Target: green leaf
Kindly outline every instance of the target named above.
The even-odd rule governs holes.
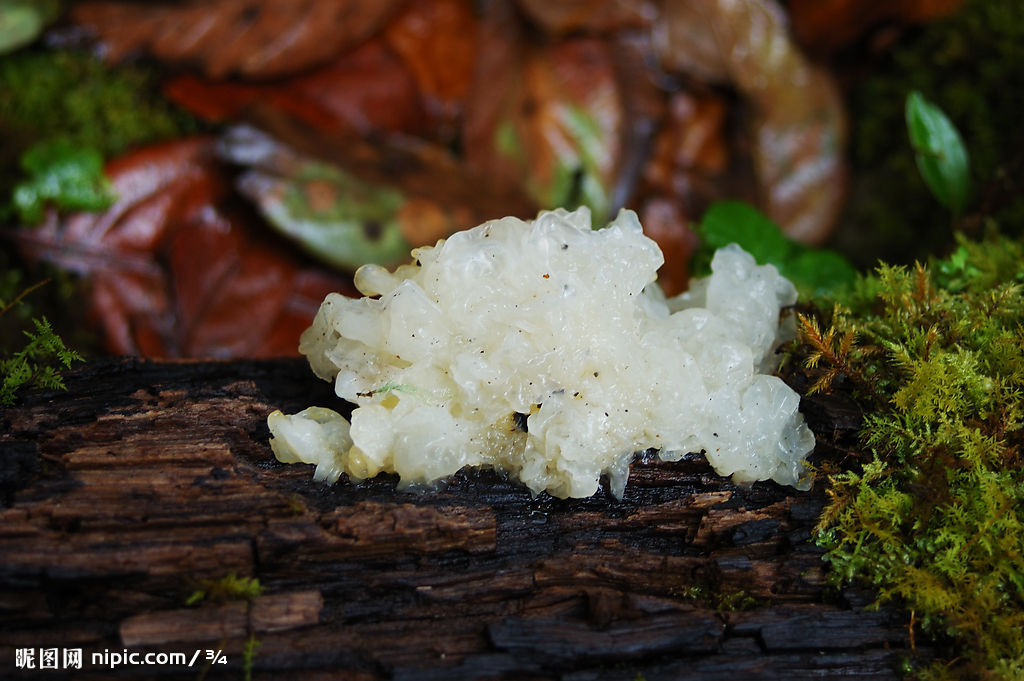
[[[968,153],[956,128],[942,110],[928,101],[917,91],[911,91],[907,97],[905,111],[906,123],[920,173],[935,197],[955,214],[962,214],[968,199],[970,186]]]
[[[783,263],[780,271],[795,284],[804,297],[817,297],[830,294],[850,285],[855,281],[857,273],[851,264],[841,254],[828,250],[799,247],[796,254]]]
[[[523,156],[523,146],[512,120],[506,119],[496,128],[494,136],[495,147],[500,155],[517,160]]]
[[[792,245],[773,221],[749,204],[738,201],[721,201],[710,205],[697,229],[703,243],[713,251],[732,243],[737,243],[754,257],[761,264],[770,263],[778,265],[788,259],[792,250]]]
[[[367,182],[333,165],[317,162],[305,162],[292,172],[281,176],[252,170],[244,175],[240,183],[243,192],[256,201],[270,224],[278,231],[299,244],[303,249],[328,264],[343,269],[352,269],[367,263],[388,264],[400,261],[407,256],[411,247],[400,228],[400,209],[407,198],[393,188]]]
[[[37,223],[41,220],[45,203],[52,202],[61,209],[95,211],[107,208],[114,200],[109,183],[103,174],[103,158],[95,149],[77,148],[64,139],[56,139],[33,146],[21,157],[21,166],[30,178],[15,186],[12,199],[20,219],[27,223]]]
[[[59,16],[60,8],[59,0],[0,0],[0,55],[12,52],[33,42],[39,35],[44,27]]]
[[[721,201],[711,205],[696,229],[703,244],[694,257],[694,271],[699,274],[707,273],[714,251],[735,242],[752,255],[759,264],[772,264],[797,287],[803,297],[826,295],[852,284],[856,277],[856,271],[844,257],[832,251],[810,248],[787,238],[773,221],[749,204],[738,201]]]

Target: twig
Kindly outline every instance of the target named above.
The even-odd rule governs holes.
[[[21,291],[14,299],[0,310],[0,317],[22,301],[23,298],[37,289],[45,285],[51,281],[51,278],[46,278]]]

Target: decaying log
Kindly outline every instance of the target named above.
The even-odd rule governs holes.
[[[801,493],[766,482],[740,488],[716,476],[699,454],[670,465],[649,457],[635,461],[623,500],[601,493],[590,499],[559,500],[531,493],[491,472],[462,472],[432,492],[398,490],[392,477],[327,486],[311,481],[311,467],[279,464],[270,453],[265,417],[274,407],[293,412],[312,404],[333,405],[330,386],[315,379],[301,360],[185,363],[98,359],[67,376],[67,393],[34,393],[0,415],[0,678],[242,679],[246,641],[259,642],[251,662],[254,679],[562,679],[571,680],[899,678],[898,665],[910,655],[907,623],[897,614],[864,610],[840,594],[827,595],[820,552],[809,539],[823,502],[822,492]],[[252,600],[185,602],[205,581],[232,575],[258,578],[264,593]],[[114,672],[90,656],[102,652],[184,652],[193,665],[121,666]],[[82,670],[17,669],[17,649],[35,650],[37,666],[45,648],[83,649]]]

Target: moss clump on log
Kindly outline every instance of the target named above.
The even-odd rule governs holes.
[[[868,276],[828,314],[801,318],[797,352],[810,372],[810,392],[839,391],[852,395],[866,414],[859,436],[865,453],[850,470],[829,469],[830,499],[817,526],[817,538],[831,567],[830,578],[836,585],[859,579],[878,589],[878,602],[901,604],[928,634],[951,643],[956,654],[919,670],[919,678],[1020,679],[1024,674],[1024,460],[1024,244],[994,235],[980,243],[963,240],[950,258],[911,268],[884,265]]]

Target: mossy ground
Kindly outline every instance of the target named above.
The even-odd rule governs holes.
[[[901,605],[926,634],[947,642],[953,654],[917,672],[921,678],[1024,679],[1024,329],[1024,243],[994,234],[981,241],[962,241],[950,258],[911,268],[885,265],[865,277],[827,313],[801,318],[796,350],[814,382],[810,392],[840,391],[852,395],[866,415],[860,436],[862,460],[825,467],[830,498],[816,531],[835,584],[862,581],[876,588],[879,602]]]

